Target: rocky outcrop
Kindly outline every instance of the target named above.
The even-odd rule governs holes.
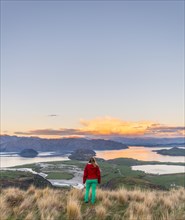
[[[96,155],[95,151],[88,149],[84,149],[80,148],[82,149],[78,149],[73,152],[69,157],[71,159],[75,160],[86,161],[90,159],[92,157]]]

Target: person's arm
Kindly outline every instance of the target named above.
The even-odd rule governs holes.
[[[100,185],[101,181],[101,175],[99,167],[97,167],[97,172],[98,182]]]
[[[83,179],[83,184],[85,184],[88,174],[88,172],[87,165],[86,165],[84,170]]]

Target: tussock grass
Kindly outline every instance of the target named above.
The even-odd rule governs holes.
[[[0,199],[0,217],[3,219],[7,219],[12,215],[13,211],[7,204],[5,198],[4,197]]]
[[[36,220],[37,218],[36,214],[32,211],[30,212],[25,216],[25,220]]]
[[[107,208],[111,207],[112,206],[112,202],[111,201],[108,197],[104,197],[102,201],[103,206]]]
[[[37,189],[33,185],[26,191],[14,188],[1,189],[0,200],[0,215],[2,220],[14,219],[25,220],[99,220],[97,219],[106,220],[151,220],[181,220],[185,219],[185,188],[173,189],[169,191],[142,190],[138,189],[130,190],[123,188],[114,191],[97,189],[97,196],[95,205],[91,205],[91,203],[85,204],[83,200],[85,192],[77,189],[68,190],[47,188],[43,189]]]
[[[127,203],[129,198],[128,193],[128,191],[126,189],[122,188],[120,189],[116,192],[117,194],[117,200],[122,204]]]
[[[73,190],[72,188],[68,194],[68,196],[70,196],[74,199],[79,200],[83,200],[84,195],[82,191],[74,188]]]
[[[75,199],[75,197],[71,196],[68,198],[67,205],[67,216],[69,220],[80,220],[82,218],[81,213],[81,206],[78,200]]]
[[[96,199],[98,200],[102,200],[106,195],[104,194],[107,194],[106,191],[100,190],[102,189],[97,189],[96,192]]]
[[[113,214],[112,219],[113,220],[123,220],[123,218],[118,214]]]
[[[149,208],[144,205],[143,203],[139,203],[136,201],[131,201],[129,205],[127,210],[125,214],[125,218],[126,217],[129,219],[135,219],[139,220],[140,219],[144,219],[148,220],[152,219],[151,217]]]
[[[98,205],[100,206],[96,206],[95,211],[96,211],[96,215],[98,219],[103,220],[105,219],[107,214],[106,215],[107,210],[106,209],[103,205]]]

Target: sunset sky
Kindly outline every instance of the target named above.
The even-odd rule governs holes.
[[[184,131],[184,1],[1,1],[1,133],[10,135],[47,137],[103,135],[143,136],[166,137],[183,137]]]

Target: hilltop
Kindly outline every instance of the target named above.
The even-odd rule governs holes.
[[[1,219],[38,220],[47,220],[45,219],[54,220],[81,220],[85,219],[92,220],[142,220],[146,219],[149,220],[156,220],[176,219],[181,220],[185,218],[184,206],[185,200],[185,189],[181,188],[165,192],[161,191],[152,191],[146,190],[142,191],[138,189],[128,190],[121,188],[117,190],[105,190],[97,189],[97,199],[95,205],[87,204],[83,203],[84,191],[73,189],[72,190],[44,188],[46,189],[37,189],[32,186],[26,191],[20,190],[16,188],[10,188],[1,190],[0,201],[1,201],[0,212]]]

